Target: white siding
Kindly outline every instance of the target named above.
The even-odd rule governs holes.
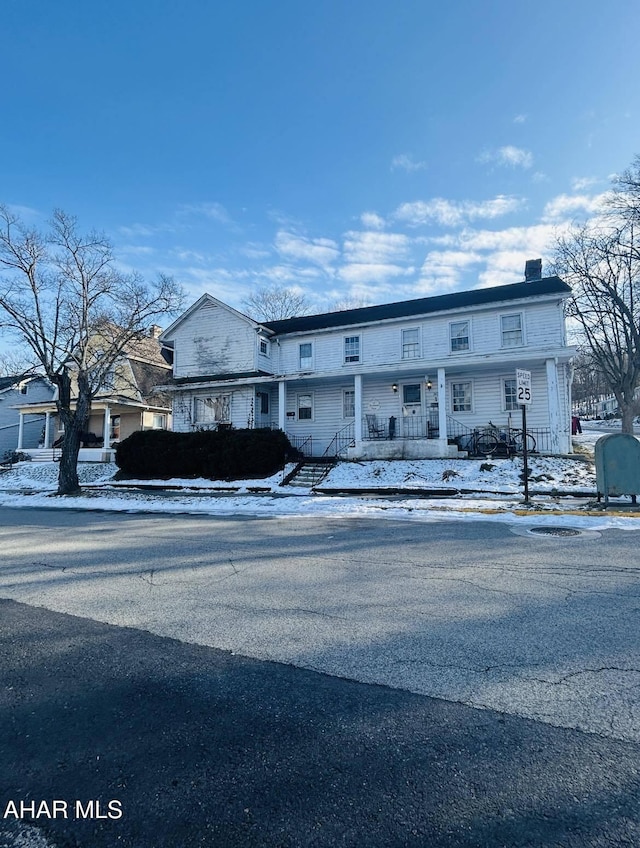
[[[177,327],[172,337],[175,348],[174,373],[176,377],[206,376],[210,375],[254,371],[256,367],[257,352],[256,332],[250,323],[226,308],[210,303],[205,303]]]
[[[454,360],[471,355],[498,354],[503,350],[502,343],[500,315],[519,313],[523,315],[524,345],[520,348],[508,348],[509,353],[518,350],[526,351],[560,346],[564,343],[557,303],[527,304],[523,307],[516,304],[498,308],[429,317],[420,320],[410,319],[350,330],[342,328],[281,339],[281,371],[286,374],[300,374],[299,345],[310,341],[313,345],[313,373],[344,369],[346,374],[366,367],[396,364],[406,369],[426,366],[432,361]],[[450,351],[450,322],[460,320],[470,320],[471,350],[454,353]],[[402,360],[402,329],[420,328],[421,357]],[[357,363],[344,363],[344,338],[349,335],[359,335],[361,339],[361,362]]]

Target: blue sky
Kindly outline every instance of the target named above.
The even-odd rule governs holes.
[[[192,301],[206,291],[239,308],[248,291],[273,282],[305,290],[317,312],[349,297],[377,303],[521,280],[526,258],[550,259],[553,236],[573,217],[589,214],[613,175],[628,166],[640,149],[640,53],[637,48],[640,12],[637,0],[543,0],[533,3],[493,0],[439,3],[366,0],[327,1],[101,0],[4,0],[2,11],[4,84],[0,146],[0,200],[22,211],[30,223],[43,224],[55,206],[77,215],[83,226],[107,231],[122,265],[152,276],[160,270],[181,279]]]

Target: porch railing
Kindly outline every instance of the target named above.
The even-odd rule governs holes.
[[[474,446],[479,434],[488,433],[498,442],[498,449],[495,453],[505,456],[520,453],[522,449],[522,430],[516,426],[503,426],[494,424],[490,422],[483,427],[472,428],[458,421],[450,416],[447,416],[447,436],[449,440],[455,441],[462,450],[467,450],[475,456]],[[552,453],[552,434],[550,428],[527,427],[527,446],[530,452],[541,453]]]
[[[438,418],[438,413],[435,411],[426,415],[416,414],[392,416],[387,418],[369,414],[364,416],[362,426],[363,440],[399,439],[412,440],[438,438],[439,433]]]
[[[355,443],[355,424],[352,421],[336,433],[324,452],[322,457],[330,458],[346,456],[347,448]]]
[[[287,437],[291,445],[297,452],[305,457],[313,457],[313,438],[311,435],[307,436],[299,435],[293,435],[286,433]]]

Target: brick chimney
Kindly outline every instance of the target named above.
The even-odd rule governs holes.
[[[529,282],[542,279],[542,259],[533,259],[531,260],[527,260],[525,264],[525,282]]]
[[[158,339],[163,330],[160,326],[153,324],[149,329],[149,337],[154,339]]]

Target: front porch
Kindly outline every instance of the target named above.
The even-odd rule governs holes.
[[[107,463],[115,461],[115,448],[81,448],[79,452],[78,461],[80,462]],[[39,462],[59,462],[62,453],[61,448],[27,448],[20,451],[31,457],[32,461]]]

